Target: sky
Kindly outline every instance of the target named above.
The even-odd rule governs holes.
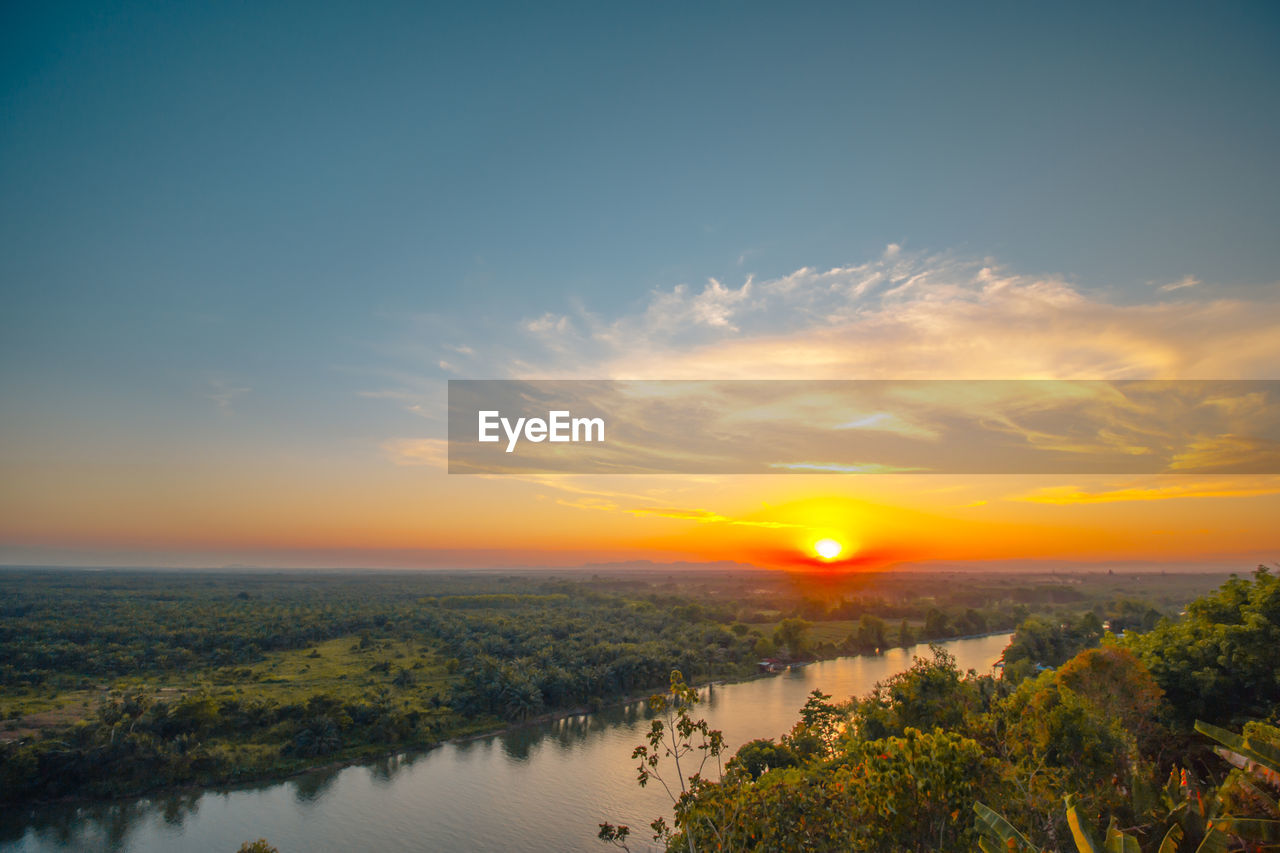
[[[5,4],[0,23],[0,564],[442,567],[569,565],[620,560],[734,560],[775,567],[803,561],[814,536],[840,537],[857,565],[1184,565],[1247,569],[1280,554],[1272,523],[1280,504],[1277,476],[1015,477],[1011,476],[461,477],[443,471],[447,378],[1275,379],[1280,356],[1280,12],[1273,3],[532,4],[150,3]]]

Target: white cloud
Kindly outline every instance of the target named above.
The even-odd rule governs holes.
[[[1159,290],[1163,292],[1171,292],[1183,289],[1195,287],[1202,282],[1192,275],[1186,275],[1180,280],[1160,286]]]
[[[572,330],[572,325],[568,316],[548,312],[539,317],[531,320],[525,321],[524,326],[530,332],[541,335],[551,333],[564,335]]]
[[[384,390],[365,392],[367,396],[393,397],[419,414],[444,412],[443,384],[434,370],[457,371],[455,363],[439,359],[441,346],[466,357],[465,372],[475,377],[682,379],[972,379],[1273,378],[1280,359],[1280,292],[1253,299],[1213,299],[1208,288],[1179,283],[1174,298],[1158,287],[1146,303],[1115,303],[1060,276],[1011,273],[994,259],[908,252],[894,243],[874,260],[822,270],[808,266],[772,279],[745,278],[738,287],[712,278],[701,288],[680,285],[654,291],[633,310],[605,317],[579,306],[526,319],[506,339],[490,330],[467,341],[456,325],[434,315],[418,318],[413,342],[399,354],[432,370],[386,372]],[[876,410],[850,413],[839,422],[851,429],[904,431],[920,425],[858,421]],[[400,445],[390,454],[401,463],[423,464],[426,448]],[[209,396],[225,409],[247,389],[221,385]]]
[[[534,345],[506,362],[511,375],[612,378],[1101,378],[1270,378],[1280,360],[1280,300],[1192,299],[1118,305],[1059,277],[1011,273],[992,260],[908,253],[893,244],[875,261],[821,271],[808,266],[773,280],[746,279],[738,288],[712,279],[700,290],[684,285],[653,292],[641,309],[608,320],[581,310],[574,316],[550,314],[523,323]],[[1186,290],[1199,281],[1188,278],[1169,289]]]

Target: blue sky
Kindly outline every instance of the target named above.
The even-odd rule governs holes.
[[[1273,3],[1163,4],[565,4],[111,3],[7,4],[0,16],[0,385],[7,415],[0,431],[10,462],[75,451],[145,464],[192,444],[331,452],[412,432],[417,414],[382,400],[423,396],[445,375],[506,375],[538,362],[545,336],[524,344],[520,332],[545,315],[591,317],[606,325],[648,311],[656,292],[784,278],[796,271],[876,262],[891,245],[918,256],[990,260],[1019,274],[1050,277],[1111,305],[1150,304],[1164,296],[1273,301],[1280,250],[1280,12]]]

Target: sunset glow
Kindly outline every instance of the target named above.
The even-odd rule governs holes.
[[[1254,54],[1233,37],[1214,69],[1177,64],[1186,81],[1149,76],[1163,59],[1140,39],[1114,55],[1098,79],[1142,81],[1101,101],[1045,96],[1097,59],[1044,50],[1063,65],[1022,68],[1024,41],[959,18],[1016,67],[1045,77],[1007,89],[947,72],[925,86],[926,77],[865,69],[928,68],[946,54],[937,43],[909,41],[910,62],[888,40],[870,38],[862,54],[829,45],[813,80],[787,53],[809,29],[732,15],[747,50],[718,33],[714,10],[694,12],[663,78],[602,68],[628,59],[630,46],[607,46],[586,17],[557,30],[577,61],[516,63],[541,42],[522,27],[427,48],[388,51],[376,21],[353,39],[352,57],[369,53],[371,82],[363,91],[330,49],[311,54],[292,21],[253,21],[280,35],[253,40],[254,50],[293,52],[251,60],[201,33],[210,26],[227,38],[240,31],[200,5],[178,44],[122,14],[118,29],[86,23],[89,40],[52,12],[24,23],[29,68],[12,74],[0,197],[11,209],[0,234],[0,279],[8,285],[0,391],[0,565],[502,568],[648,562],[742,564],[767,570],[873,571],[930,564],[1195,566],[1241,570],[1276,558],[1280,476],[1239,461],[1255,454],[1276,460],[1275,441],[1249,431],[1280,424],[1279,407],[1251,392],[1174,408],[1180,397],[1117,399],[1111,389],[1051,387],[1006,393],[986,381],[1277,380],[1280,246],[1265,226],[1274,221],[1273,135],[1255,107],[1274,100],[1274,52],[1257,25]],[[484,435],[503,464],[528,455],[546,468],[449,473],[448,381],[587,381],[617,386],[561,397],[539,396],[536,412],[494,411]],[[1010,473],[1020,453],[1087,461],[1078,473]],[[600,29],[664,45],[673,34],[658,17]],[[1117,122],[1165,80],[1160,121]],[[771,382],[859,381],[869,384],[858,398]],[[278,86],[245,86],[266,68],[299,68]],[[441,25],[383,21],[387,34],[436,33]],[[493,127],[524,127],[517,152],[493,141]],[[938,135],[928,104],[963,120]],[[800,117],[822,117],[820,131],[794,132]],[[191,130],[193,149],[166,136],[172,127]],[[924,390],[891,383],[973,380]],[[227,57],[242,57],[243,69],[210,75]],[[1024,168],[1046,158],[1030,194]],[[761,382],[751,393],[711,382]],[[753,124],[726,139],[736,115]]]
[[[839,556],[843,549],[841,543],[829,538],[818,540],[814,545],[814,551],[821,557],[826,560],[832,560]]]

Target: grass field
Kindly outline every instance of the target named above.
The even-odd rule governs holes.
[[[815,645],[826,643],[840,645],[852,634],[856,635],[860,622],[859,620],[812,621],[808,635],[810,642]],[[756,623],[751,626],[764,636],[771,637],[782,620],[772,622]],[[887,621],[887,631],[888,639],[891,644],[896,643],[900,621]],[[924,622],[907,620],[913,632],[918,636]]]
[[[157,700],[171,700],[188,693],[202,691],[215,698],[234,697],[243,701],[266,700],[283,705],[304,703],[318,693],[344,700],[387,694],[404,706],[427,709],[442,703],[456,677],[448,673],[448,663],[428,646],[418,642],[345,636],[304,649],[272,653],[259,663],[244,667],[227,667],[187,673],[166,673],[119,679],[88,689],[62,690],[36,687],[6,691],[0,711],[6,717],[0,739],[13,739],[35,734],[41,730],[66,726],[92,715],[106,698],[113,693],[143,693]]]

